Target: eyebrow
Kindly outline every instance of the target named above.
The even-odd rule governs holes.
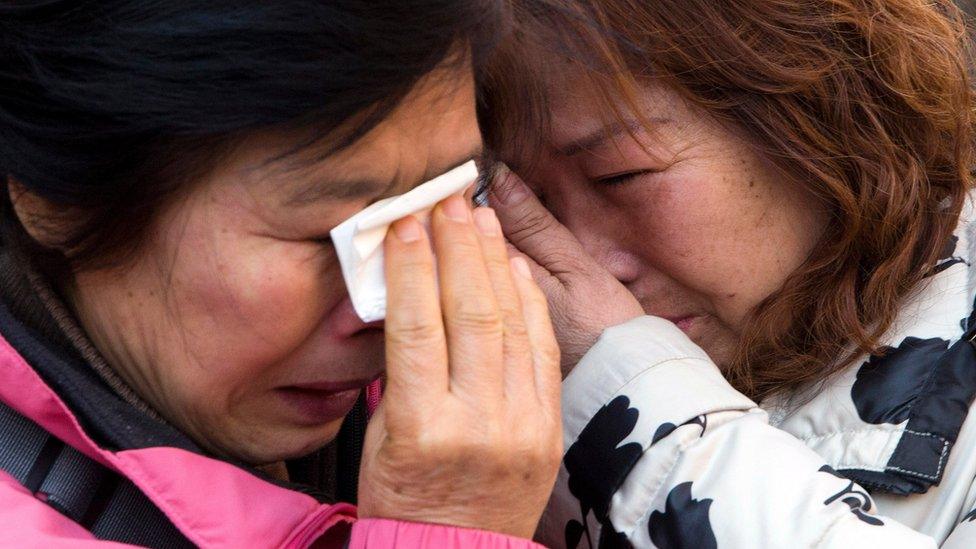
[[[325,200],[351,200],[381,194],[392,186],[393,182],[365,179],[344,181],[340,179],[334,180],[325,180],[318,178],[298,188],[285,201],[286,206],[299,206]]]
[[[560,155],[570,157],[584,151],[591,150],[604,146],[607,141],[624,133],[632,133],[640,130],[643,125],[638,119],[628,119],[615,122],[599,127],[583,136],[555,148]],[[669,118],[651,118],[646,121],[658,125],[662,125],[673,122]]]
[[[372,179],[352,179],[344,180],[340,176],[335,179],[329,179],[317,178],[310,182],[297,188],[284,202],[286,206],[300,206],[327,200],[351,200],[384,194],[395,184],[395,179],[387,181]],[[478,147],[461,160],[441,171],[437,175],[444,173],[482,155],[482,148]]]

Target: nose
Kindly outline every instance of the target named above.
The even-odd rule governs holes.
[[[613,214],[607,213],[603,215],[583,216],[570,218],[565,221],[566,226],[576,237],[580,242],[585,252],[595,259],[597,263],[609,271],[617,280],[626,285],[638,279],[640,275],[640,258],[629,250],[627,243],[631,236],[628,229],[615,222]]]
[[[617,280],[626,285],[637,280],[640,270],[639,258],[622,248],[617,242],[608,238],[594,238],[587,235],[580,238],[586,252],[595,259],[597,263],[609,271]]]

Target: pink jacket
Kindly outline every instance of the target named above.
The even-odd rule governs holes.
[[[346,504],[324,505],[307,495],[276,486],[230,464],[177,448],[158,447],[112,452],[99,447],[84,431],[66,405],[4,338],[0,337],[0,398],[4,402],[74,448],[131,480],[171,521],[191,541],[202,547],[280,547],[284,548],[341,547],[348,540],[350,549],[388,547],[540,548],[530,541],[490,532],[441,525],[413,523],[381,519],[357,519],[355,506]],[[0,470],[0,547],[104,547],[120,545],[97,540],[85,529],[34,496],[9,475]]]

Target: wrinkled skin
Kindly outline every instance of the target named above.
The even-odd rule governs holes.
[[[559,354],[544,298],[523,262],[510,266],[499,223],[489,208],[473,212],[461,196],[451,197],[433,210],[431,239],[413,217],[395,224],[386,242],[389,298],[387,326],[363,324],[352,310],[328,234],[333,227],[377,199],[402,192],[479,154],[481,145],[470,72],[438,73],[422,82],[390,116],[352,146],[324,157],[314,151],[288,164],[270,161],[295,143],[282,135],[252,135],[157,218],[152,238],[133,261],[111,268],[81,271],[63,291],[95,345],[124,380],[160,414],[211,453],[259,465],[304,455],[332,440],[363,386],[387,369],[387,391],[367,430],[360,484],[360,515],[479,528],[531,537],[554,483],[562,448],[559,408]],[[10,192],[18,215],[35,240],[57,243],[56,229],[43,223],[55,207],[13,182]],[[430,241],[438,251],[438,263],[432,259]]]
[[[390,303],[386,323],[388,392],[369,425],[359,486],[359,516],[394,516],[404,519],[483,528],[531,538],[551,491],[562,454],[560,399],[559,351],[549,320],[545,297],[533,281],[527,265],[517,259],[512,270],[500,226],[490,208],[480,208],[472,215],[464,199],[455,195],[433,210],[430,239],[436,251],[435,261],[420,223],[412,217],[397,223],[386,241],[386,272]]]
[[[817,201],[799,182],[791,181],[732,130],[683,102],[673,91],[663,87],[646,87],[641,98],[647,128],[632,122],[624,126],[609,125],[595,98],[556,78],[549,90],[553,127],[542,155],[530,156],[501,151],[501,159],[514,168],[517,175],[505,174],[497,178],[488,194],[513,245],[534,261],[536,278],[547,294],[563,354],[563,370],[567,373],[605,328],[645,313],[674,321],[721,366],[728,364],[752,310],[779,287],[806,258],[826,225],[826,214]]]

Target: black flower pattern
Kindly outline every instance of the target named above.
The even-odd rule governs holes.
[[[968,264],[964,258],[954,255],[958,242],[958,236],[952,235],[944,247],[940,254],[938,262],[934,268],[931,274],[937,274],[956,264]]]
[[[582,523],[576,520],[571,520],[567,522],[564,532],[565,542],[566,547],[570,549],[578,547],[584,533],[584,527]]]
[[[618,396],[598,411],[566,452],[564,463],[569,476],[568,485],[570,492],[580,501],[581,521],[571,521],[565,528],[567,547],[576,547],[585,535],[590,548],[596,547],[587,526],[587,516],[591,510],[608,534],[599,536],[601,544],[604,539],[616,541],[615,533],[607,515],[611,498],[639,458],[642,452],[641,444],[635,442],[621,445],[622,441],[633,432],[639,415],[638,409],[630,408],[630,399],[625,396]],[[620,545],[606,545],[611,548]]]
[[[860,367],[851,391],[851,396],[860,418],[870,424],[897,424],[907,420],[913,403],[919,394],[935,363],[948,347],[949,341],[939,338],[923,339],[907,336],[897,348],[887,348],[883,356],[873,356]]]
[[[665,422],[658,427],[655,432],[652,439],[652,445],[655,444],[672,433],[677,427],[675,424],[669,422]]]
[[[605,525],[601,530],[598,546],[599,549],[633,549],[633,545],[624,533],[618,532],[610,526]]]
[[[703,437],[707,428],[707,415],[700,415],[684,423],[683,425],[698,425],[701,429],[699,434],[699,438]]]
[[[856,489],[856,484],[850,480],[848,486],[843,490],[833,495],[823,502],[825,506],[830,505],[839,500],[846,504],[850,507],[850,511],[861,521],[871,525],[880,526],[884,525],[883,521],[876,517],[868,514],[872,507],[872,502],[869,495],[865,492]],[[824,465],[818,471],[827,473],[841,479],[848,480],[834,469],[828,465]]]
[[[709,511],[712,499],[695,500],[692,496],[692,482],[685,482],[674,487],[668,495],[664,512],[656,511],[651,514],[648,524],[649,535],[655,546],[660,549],[717,549],[717,542],[709,520]]]
[[[976,519],[976,509],[973,509],[963,517],[963,521],[967,521],[972,522]]]

